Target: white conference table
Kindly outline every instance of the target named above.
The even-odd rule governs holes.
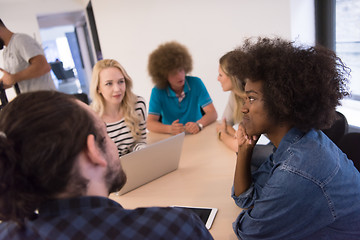
[[[195,135],[186,135],[184,141],[178,170],[172,172],[121,196],[111,193],[110,198],[120,203],[124,208],[133,209],[138,207],[165,206],[179,205],[199,207],[213,207],[218,208],[218,211],[210,231],[214,239],[237,239],[232,229],[232,224],[242,210],[236,205],[231,197],[231,190],[236,160],[236,155],[221,142],[217,139],[216,128],[215,123],[206,127],[199,133]],[[153,143],[170,136],[170,135],[148,132],[148,144]]]

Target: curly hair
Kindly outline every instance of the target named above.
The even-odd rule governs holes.
[[[241,58],[242,51],[231,51],[223,55],[219,60],[219,65],[221,69],[229,78],[233,87],[232,94],[231,92],[231,97],[235,99],[234,104],[235,102],[235,106],[233,114],[233,119],[235,122],[239,122],[242,120],[243,114],[241,111],[241,107],[243,106],[243,100],[242,100],[245,94],[244,89],[244,81],[243,77],[240,72],[236,71],[237,67],[236,63],[236,59]]]
[[[172,71],[178,69],[184,69],[185,73],[186,74],[192,71],[192,60],[191,56],[186,47],[174,41],[160,45],[160,46],[155,50],[150,54],[148,64],[148,70],[153,82],[158,88],[163,89],[168,86],[168,74]]]
[[[119,106],[119,108],[123,109],[124,117],[126,124],[130,129],[133,136],[137,141],[141,138],[140,121],[139,117],[135,111],[135,105],[137,100],[137,96],[132,92],[132,87],[133,85],[131,77],[129,76],[122,65],[117,61],[113,59],[103,59],[96,63],[93,69],[92,78],[90,86],[90,95],[93,100],[91,106],[96,113],[101,117],[102,117],[106,103],[104,98],[98,91],[100,80],[100,72],[104,69],[112,67],[118,68],[122,73],[124,75],[126,87],[124,98]]]
[[[52,91],[37,91],[39,92],[24,93],[19,95],[1,110],[0,117],[0,170],[0,221],[15,221],[22,227],[25,218],[31,218],[36,210],[43,202],[53,198],[57,195],[66,191],[76,196],[83,193],[88,182],[78,174],[76,160],[78,155],[86,146],[88,134],[94,134],[101,149],[105,152],[105,146],[102,140],[105,137],[90,112],[78,104],[75,98],[63,93]]]
[[[287,122],[305,132],[311,129],[322,129],[330,127],[334,121],[336,116],[336,106],[340,105],[340,100],[345,96],[349,95],[346,84],[350,73],[350,70],[333,51],[321,46],[309,47],[301,46],[279,38],[272,39],[266,38],[259,38],[254,43],[251,39],[247,39],[242,47],[238,48],[237,51],[246,52],[246,58],[239,58],[237,62],[238,66],[237,70],[249,81],[263,81],[263,100],[270,116],[275,120],[281,122]]]

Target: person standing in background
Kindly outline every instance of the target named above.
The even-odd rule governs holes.
[[[26,34],[18,33],[14,33],[9,30],[0,19],[0,50],[3,50],[4,67],[0,71],[2,72],[0,80],[3,84],[3,88],[6,89],[14,86],[17,94],[39,90],[56,90],[55,84],[50,74],[51,67],[48,63],[44,55],[44,52],[41,46],[32,38]]]

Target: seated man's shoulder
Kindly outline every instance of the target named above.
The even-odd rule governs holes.
[[[202,82],[201,78],[194,76],[186,76],[186,80],[190,83],[194,83],[194,84],[198,83],[202,83]]]
[[[10,239],[14,240],[31,239],[38,239],[38,236],[32,231],[25,228],[26,229],[21,229],[18,225],[13,222],[3,222],[1,223],[0,224],[0,240],[5,240]]]
[[[125,210],[129,213],[128,214],[136,218],[142,217],[147,218],[153,218],[154,220],[158,220],[159,222],[165,219],[166,219],[171,216],[171,221],[187,221],[194,216],[191,215],[193,214],[188,214],[190,213],[186,211],[186,212],[181,209],[169,207],[149,207],[147,208],[138,208],[131,210]]]
[[[212,239],[210,234],[198,216],[191,212],[183,209],[174,208],[170,207],[151,207],[147,208],[139,208],[132,210],[127,210],[127,219],[132,219],[132,222],[137,222],[136,226],[141,228],[141,223],[146,223],[146,227],[147,227],[156,231],[156,229],[167,229],[165,235],[172,236],[183,237],[193,239]],[[169,226],[173,226],[170,229]]]
[[[186,80],[191,88],[205,89],[203,88],[205,88],[205,84],[204,83],[199,77],[191,76],[186,76]]]
[[[75,237],[74,233],[79,236],[85,232],[90,239],[101,239],[111,233],[114,239],[159,239],[161,235],[167,239],[213,239],[208,230],[197,215],[182,209],[159,207],[139,208],[131,210],[120,207],[111,201],[108,201],[109,206],[86,211],[79,211],[75,213],[58,216],[53,214],[51,217],[40,217],[34,221],[27,221],[24,228],[19,228],[15,223],[9,222],[4,222],[0,224],[0,240],[5,239],[48,239],[52,231],[57,234],[52,234],[53,239],[61,239],[64,237]],[[88,221],[77,231],[58,231],[59,222],[71,226],[83,223],[84,218]],[[98,226],[94,228],[94,224]]]
[[[158,86],[154,86],[152,89],[152,94],[159,94],[166,93],[167,89],[167,87],[165,88],[159,88]]]

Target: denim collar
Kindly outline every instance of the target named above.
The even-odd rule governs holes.
[[[294,127],[290,129],[282,139],[278,147],[279,148],[274,147],[274,155],[273,160],[279,159],[283,159],[279,157],[277,157],[285,151],[292,145],[300,140],[305,134],[305,133],[298,129]],[[276,162],[275,160],[274,163]]]
[[[191,89],[186,78],[185,79],[184,88],[183,90],[185,94],[186,95]],[[169,97],[177,97],[175,92],[172,90],[170,86],[168,86],[167,89],[167,93]]]

